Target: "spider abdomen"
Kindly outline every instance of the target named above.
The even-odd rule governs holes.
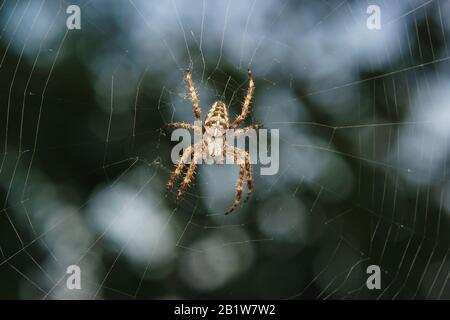
[[[225,103],[221,101],[216,101],[212,106],[208,112],[206,116],[204,124],[206,128],[215,127],[219,127],[223,129],[227,129],[228,127],[228,114],[227,107]]]
[[[216,101],[212,106],[208,112],[205,119],[204,124],[204,132],[205,132],[203,137],[204,151],[203,157],[206,163],[223,163],[223,158],[225,138],[226,129],[228,128],[228,115],[227,108],[225,103],[221,101]]]

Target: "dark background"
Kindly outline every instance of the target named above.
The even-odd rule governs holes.
[[[342,299],[449,299],[449,234],[448,129],[450,122],[449,1],[233,1],[112,1],[48,1],[4,0],[0,6],[0,194],[3,207],[0,212],[0,297],[11,299],[255,298]],[[204,114],[215,100],[222,99],[230,105],[230,115],[237,115],[245,93],[247,67],[252,68],[257,86],[251,114],[246,123],[260,122],[268,129],[280,129],[280,166],[277,176],[261,176],[255,165],[255,197],[229,216],[222,215],[233,201],[236,167],[200,166],[193,185],[179,205],[163,188],[173,166],[170,159],[171,142],[167,122],[194,120],[183,77],[184,68],[191,66]],[[73,264],[81,266],[82,290],[66,289],[66,267]],[[381,290],[366,289],[366,267],[375,264],[381,267]],[[66,29],[67,6],[77,3],[81,9],[81,30]],[[367,7],[373,3],[381,8],[381,31],[366,28]]]

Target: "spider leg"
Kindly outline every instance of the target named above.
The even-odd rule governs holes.
[[[194,129],[194,125],[190,124],[191,123],[179,122],[175,122],[167,124],[168,127],[173,128],[177,128],[190,129]]]
[[[244,178],[246,179],[248,188],[248,193],[245,201],[247,201],[251,196],[253,192],[253,183],[252,168],[249,153],[245,151],[235,147],[227,146],[233,154],[234,159],[236,163],[240,165],[239,176],[236,185],[236,196],[232,206],[226,213],[227,214],[233,211],[237,207],[240,202],[242,195],[243,190]]]
[[[226,215],[232,212],[237,207],[240,202],[242,195],[244,178],[245,174],[245,164],[241,164],[240,167],[239,173],[239,177],[236,184],[236,196],[232,206],[229,210],[225,213]]]
[[[175,170],[172,172],[170,177],[166,185],[167,189],[167,190],[171,190],[175,181],[182,172],[188,158],[195,152],[191,144],[188,148],[186,148],[179,162],[176,166]]]
[[[247,132],[252,129],[256,129],[254,130],[264,127],[260,124],[254,124],[243,128],[235,130],[234,132],[234,136],[237,137],[241,135],[246,133]]]
[[[230,128],[234,128],[236,127],[247,118],[249,112],[249,108],[251,101],[253,97],[255,86],[253,79],[251,70],[249,68],[248,72],[249,84],[247,90],[247,91],[244,102],[243,102],[241,114],[237,117],[236,118],[230,126]]]
[[[194,115],[196,120],[200,120],[201,118],[201,110],[199,100],[197,94],[192,78],[192,74],[189,68],[185,72],[185,80],[187,84],[191,96],[191,100],[193,108]]]
[[[177,194],[176,200],[179,201],[181,198],[183,193],[193,180],[195,172],[196,167],[196,163],[197,157],[200,155],[196,152],[194,152],[194,156],[190,164],[183,180],[178,189]]]
[[[246,202],[251,198],[253,191],[253,170],[252,166],[248,152],[245,152],[245,164],[247,176],[246,177],[247,181],[247,185],[248,189],[247,196],[244,202]]]

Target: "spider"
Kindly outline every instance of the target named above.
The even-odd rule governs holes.
[[[197,160],[201,160],[218,164],[223,164],[223,156],[232,157],[239,166],[239,176],[236,183],[236,195],[233,203],[231,207],[225,214],[232,212],[240,203],[243,191],[244,179],[246,180],[248,191],[246,201],[251,197],[253,190],[253,180],[251,160],[248,152],[239,148],[222,143],[227,129],[234,129],[246,119],[249,113],[250,104],[254,94],[255,86],[251,70],[248,70],[248,86],[245,98],[243,102],[241,112],[230,125],[229,120],[227,106],[224,102],[220,101],[214,102],[203,121],[201,121],[201,109],[196,89],[195,89],[190,69],[186,69],[184,76],[189,92],[195,118],[195,123],[175,122],[167,124],[172,128],[178,128],[191,129],[195,132],[202,132],[202,141],[191,145],[185,149],[179,161],[171,175],[167,183],[167,190],[171,190],[176,180],[182,173],[187,161],[192,158],[186,173],[177,191],[177,201],[179,201],[185,191],[190,185],[195,173]],[[238,136],[246,132],[251,129],[257,129],[262,126],[258,124],[254,124],[234,131],[234,137]]]

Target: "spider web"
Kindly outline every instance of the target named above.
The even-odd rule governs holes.
[[[445,0],[413,1],[252,1],[247,3],[231,0],[212,5],[204,0],[189,3],[175,0],[157,6],[147,1],[16,1],[1,2],[0,101],[1,156],[0,182],[3,205],[0,214],[0,297],[14,298],[53,299],[70,298],[100,299],[117,298],[266,298],[297,299],[449,299],[449,214],[448,150],[449,34],[450,3]],[[280,171],[274,176],[259,175],[259,165],[255,166],[253,199],[229,216],[223,215],[235,196],[236,166],[199,166],[193,186],[178,205],[164,187],[172,165],[169,121],[194,121],[183,72],[191,66],[204,115],[215,100],[225,100],[232,117],[237,115],[247,87],[246,70],[251,67],[257,86],[248,123],[261,122],[265,128],[280,130]],[[82,30],[66,29],[66,8],[72,3],[81,6]],[[366,29],[367,9],[372,3],[381,6],[381,30]],[[366,285],[368,265],[378,265],[382,271],[381,290],[369,290]],[[81,270],[82,290],[68,290],[66,268],[77,264]]]

